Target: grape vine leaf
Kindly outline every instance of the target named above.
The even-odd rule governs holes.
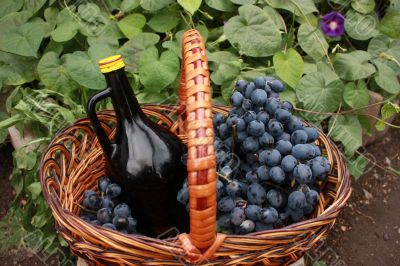
[[[375,1],[373,0],[352,0],[351,5],[353,9],[362,14],[367,14],[373,12],[375,8]]]
[[[193,15],[199,8],[202,2],[202,0],[177,0],[178,3],[186,10],[191,14]]]
[[[305,23],[300,25],[297,36],[300,47],[309,55],[316,61],[318,61],[327,54],[329,46],[321,30],[318,28],[312,26],[309,24]]]
[[[174,2],[174,0],[142,0],[141,3],[141,7],[146,10],[151,11],[156,11],[161,9],[165,7]]]
[[[133,10],[139,6],[141,1],[139,0],[123,0],[120,7],[121,10],[126,13]]]
[[[386,125],[382,120],[386,120],[390,118],[399,113],[400,113],[400,107],[396,104],[390,103],[392,102],[388,102],[384,104],[381,109],[381,119],[383,119],[376,122],[375,127],[378,131],[382,131],[385,129]]]
[[[281,45],[281,34],[272,21],[268,17],[265,11],[258,7],[251,5],[244,5],[239,8],[239,15],[229,19],[224,28],[224,33],[229,42],[237,49],[239,53],[254,57],[263,57],[272,55],[280,49]]]
[[[293,13],[298,16],[305,15],[315,12],[319,12],[318,11],[313,0],[265,0],[265,2],[269,5],[274,8],[287,10]]]
[[[367,78],[376,72],[375,67],[368,61],[371,60],[371,56],[367,51],[357,50],[349,53],[340,53],[336,54],[334,61],[334,67],[340,78],[351,81],[356,80]]]
[[[342,143],[345,149],[347,155],[353,155],[356,150],[361,147],[362,143],[362,127],[357,117],[358,116],[339,115],[338,116],[334,116],[330,118],[329,127],[330,135],[334,140]]]
[[[35,75],[35,71],[37,60],[31,57],[26,57],[0,51],[0,81],[5,85],[13,85],[11,86],[21,85],[25,83],[33,81],[36,77]]]
[[[0,2],[0,18],[6,15],[16,11],[20,10],[23,5],[24,1],[22,0],[4,0]]]
[[[275,68],[276,73],[278,76],[280,78],[291,87],[294,88],[296,87],[303,74],[304,70],[304,63],[302,57],[295,49],[291,48],[286,51],[282,51],[275,54],[273,58],[273,61]]]
[[[57,42],[65,42],[71,40],[77,33],[80,27],[79,23],[75,21],[65,21],[67,22],[61,24],[57,26],[57,28],[52,31],[50,35],[53,40]]]
[[[141,14],[135,13],[129,15],[125,17],[117,23],[122,33],[129,39],[130,39],[139,33],[142,32],[142,29],[146,23],[146,17]]]
[[[374,78],[379,87],[391,94],[396,94],[400,92],[400,84],[398,78],[398,74],[391,68],[385,64],[380,62],[375,62],[376,67],[377,66],[378,70]]]
[[[206,4],[210,7],[217,10],[225,12],[231,12],[235,10],[236,9],[235,5],[231,2],[226,0],[205,0]]]
[[[360,176],[363,174],[365,169],[367,165],[367,161],[364,157],[360,156],[355,157],[357,158],[346,158],[347,165],[351,175],[354,179],[356,182]]]
[[[229,0],[233,3],[239,5],[254,4],[258,1],[256,0]]]
[[[346,13],[345,28],[348,35],[352,38],[356,40],[367,40],[375,36],[380,33],[376,29],[376,27],[378,20],[375,14],[371,14],[365,15],[359,13],[352,10],[350,10]]]
[[[400,12],[398,11],[389,11],[383,18],[380,22],[378,26],[378,30],[384,34],[396,39],[400,39]]]
[[[139,74],[141,83],[142,83],[147,91],[151,91],[153,92],[158,91],[166,87],[174,81],[178,74],[180,69],[178,57],[171,51],[165,51],[159,57],[159,52],[155,46],[152,46],[144,51],[140,58],[139,65]]]
[[[164,33],[169,31],[178,25],[180,18],[176,10],[172,9],[166,8],[154,14],[148,22],[147,24],[148,24],[150,28],[157,32]]]
[[[353,82],[347,83],[344,88],[343,94],[343,98],[346,103],[352,108],[359,108],[364,107],[368,105],[370,99],[368,91],[367,86],[363,80],[360,80],[357,85]]]

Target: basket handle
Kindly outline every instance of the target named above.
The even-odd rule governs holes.
[[[222,243],[224,237],[216,234],[216,162],[213,143],[214,137],[212,118],[212,107],[210,85],[210,79],[206,51],[203,40],[200,34],[197,30],[192,29],[185,32],[182,38],[182,66],[181,79],[179,91],[179,107],[180,121],[184,124],[184,129],[188,138],[188,158],[187,162],[189,193],[190,215],[190,232],[189,237],[185,239],[185,233],[180,236],[183,245],[189,253],[193,253],[194,246],[203,255],[212,256],[212,254]]]

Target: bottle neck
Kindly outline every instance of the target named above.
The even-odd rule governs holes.
[[[143,117],[143,112],[139,104],[126,75],[123,68],[116,70],[105,74],[104,73],[107,85],[111,90],[111,97],[114,107],[118,121],[121,126],[121,119],[132,121],[140,117]]]

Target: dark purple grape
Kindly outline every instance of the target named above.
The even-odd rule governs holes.
[[[275,119],[280,122],[282,123],[286,123],[290,121],[292,114],[288,111],[282,108],[278,108],[275,112]]]
[[[249,185],[247,192],[247,197],[249,202],[253,204],[259,205],[263,203],[266,199],[266,194],[265,190],[260,184],[256,183],[251,183],[253,184]]]
[[[255,86],[259,89],[264,89],[266,84],[266,81],[264,77],[257,77],[254,81]]]
[[[256,120],[257,114],[253,111],[248,111],[244,114],[243,119],[244,119],[246,123],[250,123],[251,121]]]
[[[239,187],[239,182],[235,180],[232,181],[227,183],[229,184],[226,185],[226,192],[228,196],[233,197],[240,196],[241,192],[240,185]]]
[[[276,111],[280,106],[280,103],[278,99],[274,98],[268,98],[268,99],[265,104],[264,109],[268,112],[270,116],[274,116],[274,115]]]
[[[267,100],[268,98],[268,96],[266,92],[262,89],[256,89],[252,92],[251,96],[251,100],[253,105],[258,106],[263,106]]]
[[[269,178],[274,182],[279,184],[283,182],[284,181],[286,176],[285,173],[282,168],[278,166],[275,166],[271,168],[269,172]]]
[[[292,154],[296,159],[303,160],[311,159],[311,158],[315,157],[315,150],[312,145],[306,144],[298,144],[292,147]]]
[[[294,191],[289,195],[288,200],[288,207],[292,209],[293,210],[299,209],[303,209],[306,205],[307,202],[304,193],[300,191]]]
[[[261,136],[265,131],[265,127],[264,123],[261,122],[256,120],[254,120],[249,123],[248,122],[247,130],[248,134],[252,136],[257,137]]]
[[[244,91],[244,96],[248,99],[252,98],[251,97],[252,92],[256,89],[256,88],[253,82],[250,82],[246,87]]]
[[[242,80],[238,80],[235,85],[235,88],[238,92],[243,93],[244,93],[244,91],[248,83],[246,81]]]
[[[279,218],[279,215],[276,209],[272,207],[269,207],[262,209],[260,213],[259,214],[259,220],[267,224],[272,224],[276,222]]]
[[[265,165],[261,165],[261,166],[257,168],[256,172],[258,179],[258,180],[263,181],[267,181],[269,177],[269,167],[268,169]]]
[[[104,176],[100,178],[98,182],[98,188],[100,192],[105,193],[107,188],[110,184],[111,182],[109,178],[105,176]]]
[[[281,105],[281,108],[286,110],[290,112],[294,111],[293,110],[293,106],[290,102],[286,101],[283,101]]]
[[[226,228],[230,228],[232,225],[230,221],[230,214],[222,214],[222,215],[218,217],[217,221],[217,225],[221,228],[226,229]]]
[[[269,83],[269,85],[274,92],[279,93],[284,91],[284,84],[279,80],[273,80],[273,81]]]
[[[131,216],[131,211],[130,207],[127,204],[123,203],[119,203],[114,209],[114,215],[117,216],[123,217],[127,217]]]
[[[259,143],[257,139],[251,136],[245,139],[242,144],[242,148],[243,148],[245,152],[249,153],[253,153],[257,151],[259,148]]]
[[[242,222],[239,227],[239,234],[248,234],[254,231],[255,227],[255,222],[251,220],[246,220]]]
[[[220,138],[223,140],[229,137],[231,132],[230,131],[228,125],[226,123],[222,123],[218,128],[218,133]]]
[[[102,208],[97,211],[97,220],[103,224],[106,223],[111,222],[112,218],[112,214],[110,209],[106,208]]]
[[[265,231],[273,229],[273,224],[267,224],[263,222],[259,221],[256,221],[255,226],[255,230],[256,232]]]
[[[118,230],[126,230],[129,224],[128,217],[120,216],[116,215],[113,219],[112,222]]]
[[[235,202],[234,199],[228,196],[225,197],[224,197],[218,202],[217,206],[219,211],[223,212],[224,213],[231,212],[235,206]]]
[[[281,160],[281,155],[278,150],[274,149],[269,149],[264,151],[259,154],[259,159],[260,163],[263,163],[271,167],[279,165]]]
[[[244,97],[240,92],[237,91],[233,93],[230,99],[231,100],[231,104],[236,107],[241,107]]]
[[[310,191],[306,192],[306,198],[307,202],[313,206],[315,206],[315,205],[319,200],[320,199],[319,194],[317,191],[313,190],[308,190]]]
[[[264,148],[268,148],[272,146],[274,144],[274,140],[273,135],[272,137],[269,133],[265,132],[260,138],[259,136],[259,142],[260,146]]]
[[[213,124],[214,128],[216,128],[221,124],[224,122],[224,118],[222,114],[220,113],[217,113],[213,114]]]
[[[303,129],[304,127],[303,121],[299,118],[294,116],[292,116],[290,120],[286,125],[287,125],[287,130],[290,134],[297,130]]]
[[[236,207],[231,211],[230,216],[230,220],[233,225],[238,226],[242,223],[243,223],[246,218],[245,214],[243,209],[238,207]]]
[[[282,155],[286,155],[291,153],[292,149],[292,143],[290,141],[284,140],[279,140],[276,144],[276,145],[275,149],[279,151]]]
[[[283,125],[279,122],[275,120],[270,120],[268,123],[268,131],[272,136],[276,137],[282,134],[283,132]]]
[[[294,145],[299,144],[303,144],[307,143],[308,136],[306,132],[307,131],[301,130],[295,130],[291,135],[291,141]]]
[[[114,202],[112,201],[113,200],[107,197],[105,197],[101,199],[101,208],[107,208],[111,210],[114,208]]]
[[[277,189],[270,189],[267,193],[267,200],[269,204],[273,207],[277,209],[284,207],[284,206],[286,203],[286,199],[283,193],[281,192]]]
[[[296,158],[295,157],[291,155],[288,155],[284,157],[281,162],[281,168],[286,172],[292,172],[295,167],[296,166],[298,162]]]
[[[312,180],[312,172],[309,166],[305,164],[299,164],[294,168],[293,173],[293,175],[297,183],[302,184],[307,184],[311,182]]]
[[[245,209],[245,214],[247,217],[248,218],[254,221],[258,220],[259,214],[262,209],[262,208],[257,205],[249,204]]]

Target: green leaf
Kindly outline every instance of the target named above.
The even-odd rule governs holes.
[[[35,78],[35,69],[37,61],[36,59],[30,57],[26,57],[0,51],[0,81],[5,85],[13,85],[11,86],[21,85],[25,83],[33,81]]]
[[[92,62],[86,52],[77,51],[71,54],[64,54],[65,60],[65,67],[72,79],[82,86],[92,89],[97,90],[103,90],[106,86],[105,80],[98,67],[93,61]]]
[[[41,42],[43,38],[45,33],[42,27],[37,23],[30,22],[22,25],[20,27],[13,29],[8,32],[6,36],[1,36],[0,41],[0,49],[4,51],[20,55],[27,56],[31,56],[36,57]]]
[[[57,28],[52,31],[50,35],[53,40],[57,42],[65,42],[71,40],[77,33],[80,26],[76,21],[65,21],[67,22],[61,24],[57,26]]]
[[[256,0],[229,0],[233,3],[239,5],[254,4],[258,1]]]
[[[361,177],[364,172],[367,165],[367,161],[364,157],[360,156],[359,156],[354,159],[352,158],[346,158],[347,166],[349,170],[351,175],[354,179],[356,181]]]
[[[139,0],[123,0],[121,4],[120,9],[125,13],[130,11],[133,10],[139,6],[141,1]]]
[[[116,54],[116,48],[115,50],[112,46],[102,43],[98,43],[90,46],[88,50],[88,53],[90,57],[93,62],[97,62],[106,57],[111,56]]]
[[[286,27],[285,22],[281,15],[274,9],[268,6],[266,6],[262,9],[267,13],[267,16],[276,26],[279,30],[285,30]]]
[[[78,8],[78,15],[83,21],[87,22],[92,23],[96,22],[96,20],[101,11],[99,6],[93,3],[87,2],[89,3],[84,3],[79,5]]]
[[[149,11],[156,11],[161,9],[165,7],[174,2],[174,0],[142,0],[141,3],[142,8]]]
[[[296,89],[296,93],[299,101],[303,103],[304,107],[309,110],[317,111],[322,112],[335,112],[339,106],[342,99],[343,84],[340,80],[336,80],[330,83],[327,83],[323,74],[318,72],[314,72],[304,76],[300,81]]]
[[[400,113],[400,109],[399,106],[390,102],[388,102],[384,104],[381,109],[381,119],[383,119],[376,122],[375,127],[378,131],[383,131],[386,127],[386,125],[383,120],[387,120],[388,119],[399,113]]]
[[[236,8],[234,4],[227,0],[205,0],[206,4],[210,7],[217,10],[225,12],[231,12],[235,10]]]
[[[361,125],[363,129],[363,134],[369,136],[373,135],[372,134],[372,130],[371,121],[367,116],[359,115],[358,118]]]
[[[391,37],[396,39],[400,39],[400,12],[398,11],[391,11],[387,13],[386,14],[380,22],[378,26],[378,30],[383,33]]]
[[[43,53],[43,54],[53,51],[51,52],[56,52],[59,56],[62,53],[63,49],[63,45],[60,43],[56,42],[52,40],[50,40],[50,41],[47,45]]]
[[[352,0],[351,4],[352,8],[358,12],[363,14],[367,14],[373,12],[375,8],[375,1],[373,0]]]
[[[313,1],[314,0],[265,0],[265,2],[269,5],[274,8],[287,10],[293,13],[298,16],[302,15],[306,15],[310,13],[317,12],[319,12],[318,11]]]
[[[27,152],[25,148],[19,148],[13,152],[13,156],[17,166],[20,169],[28,170],[32,170],[36,164],[37,157],[35,153],[36,152]]]
[[[357,85],[354,82],[348,83],[345,85],[343,93],[343,98],[346,103],[352,108],[359,108],[367,106],[369,102],[369,95],[367,87],[364,81],[360,80]]]
[[[142,29],[146,23],[146,19],[143,15],[136,13],[125,17],[120,21],[118,22],[118,26],[125,36],[130,39],[139,33],[142,32]]]
[[[318,61],[327,54],[327,49],[328,51],[329,46],[321,30],[308,24],[301,24],[298,30],[298,34],[297,36],[300,47],[309,55],[316,61]]]
[[[338,75],[334,72],[330,66],[325,63],[321,61],[316,64],[317,68],[317,70],[316,71],[321,73],[324,75],[325,81],[328,84],[336,80],[338,80],[340,79]]]
[[[294,105],[295,107],[298,103],[298,99],[296,93],[293,89],[289,88],[286,88],[284,91],[279,94],[279,96],[280,100],[284,101],[288,101]]]
[[[174,10],[167,9],[163,9],[163,10],[153,15],[147,24],[148,24],[150,28],[157,32],[163,33],[167,32],[171,30],[177,26],[180,20],[178,13]]]
[[[4,34],[9,31],[25,24],[28,20],[30,18],[30,14],[26,11],[22,11],[20,12],[14,12],[7,15],[6,15],[0,19],[0,34]]]
[[[398,77],[398,73],[397,73],[391,68],[385,64],[376,61],[375,64],[377,66],[378,70],[374,78],[379,87],[380,87],[387,92],[391,94],[396,94],[400,92],[400,85]]]
[[[304,63],[302,57],[295,49],[291,48],[286,51],[276,53],[273,58],[273,61],[275,68],[276,73],[278,76],[280,78],[291,87],[294,88],[296,87],[303,74],[304,70]]]
[[[21,9],[22,6],[24,1],[22,0],[2,0],[0,3],[0,18],[4,16],[13,12],[15,12]]]
[[[68,73],[68,70],[66,69],[65,62],[64,58],[60,59],[57,53],[53,52],[50,52],[43,55],[39,62],[37,70],[41,81],[44,85],[50,89],[61,92],[70,92],[76,88],[76,83],[72,79]]]
[[[202,0],[177,0],[178,3],[186,10],[191,14],[193,15],[199,8],[201,6]]]
[[[157,34],[151,33],[140,33],[135,36],[130,40],[123,45],[118,51],[124,58],[126,66],[126,70],[130,72],[137,72],[138,65],[139,59],[143,51],[150,47],[154,45],[158,42],[160,38]]]
[[[31,193],[32,197],[32,199],[35,199],[40,195],[41,191],[41,186],[40,182],[33,182],[35,183],[31,183],[27,188],[30,193]]]
[[[36,12],[40,10],[47,1],[48,0],[25,0],[23,10],[30,12],[31,16],[35,14]]]
[[[223,83],[230,82],[237,78],[237,77],[240,73],[241,62],[237,61],[227,61],[229,62],[224,62],[218,65],[217,69],[211,74],[211,79],[214,83],[218,85],[222,85]]]
[[[0,144],[5,143],[3,142],[7,139],[8,135],[8,128],[0,128]],[[0,111],[0,123],[5,120],[9,118],[7,114],[3,112]]]
[[[329,131],[331,132],[330,136],[336,141],[341,142],[345,149],[347,155],[353,155],[356,150],[361,147],[362,143],[362,127],[357,117],[358,116],[347,116],[339,115],[330,119],[329,127]]]
[[[359,13],[352,10],[349,10],[346,14],[345,24],[345,29],[348,34],[352,38],[356,40],[367,40],[377,35],[378,31],[377,32],[376,27],[378,20],[375,14],[364,15]]]
[[[368,47],[368,52],[371,54],[374,61],[378,61],[386,64],[396,71],[400,69],[398,62],[400,62],[400,40],[396,40],[389,37],[385,35],[378,35],[371,40]]]
[[[160,57],[156,47],[150,47],[141,55],[139,63],[139,74],[141,83],[143,84],[146,90],[155,92],[160,90],[166,87],[174,81],[178,74],[180,69],[178,57],[171,51],[167,51],[163,52]]]
[[[59,11],[57,8],[53,7],[48,7],[44,12],[44,16],[46,20],[48,26],[50,31],[54,30],[55,26],[56,26],[56,22]]]
[[[229,42],[238,50],[240,54],[245,54],[249,56],[257,57],[270,56],[279,50],[281,46],[281,34],[270,19],[267,16],[266,12],[258,7],[250,5],[246,5],[239,8],[239,15],[229,19],[224,28],[224,32]]]
[[[375,67],[368,61],[371,59],[371,55],[367,52],[358,50],[345,54],[341,53],[336,54],[334,61],[334,65],[335,69],[339,76],[341,78],[345,80],[357,80],[367,78],[376,72]]]

